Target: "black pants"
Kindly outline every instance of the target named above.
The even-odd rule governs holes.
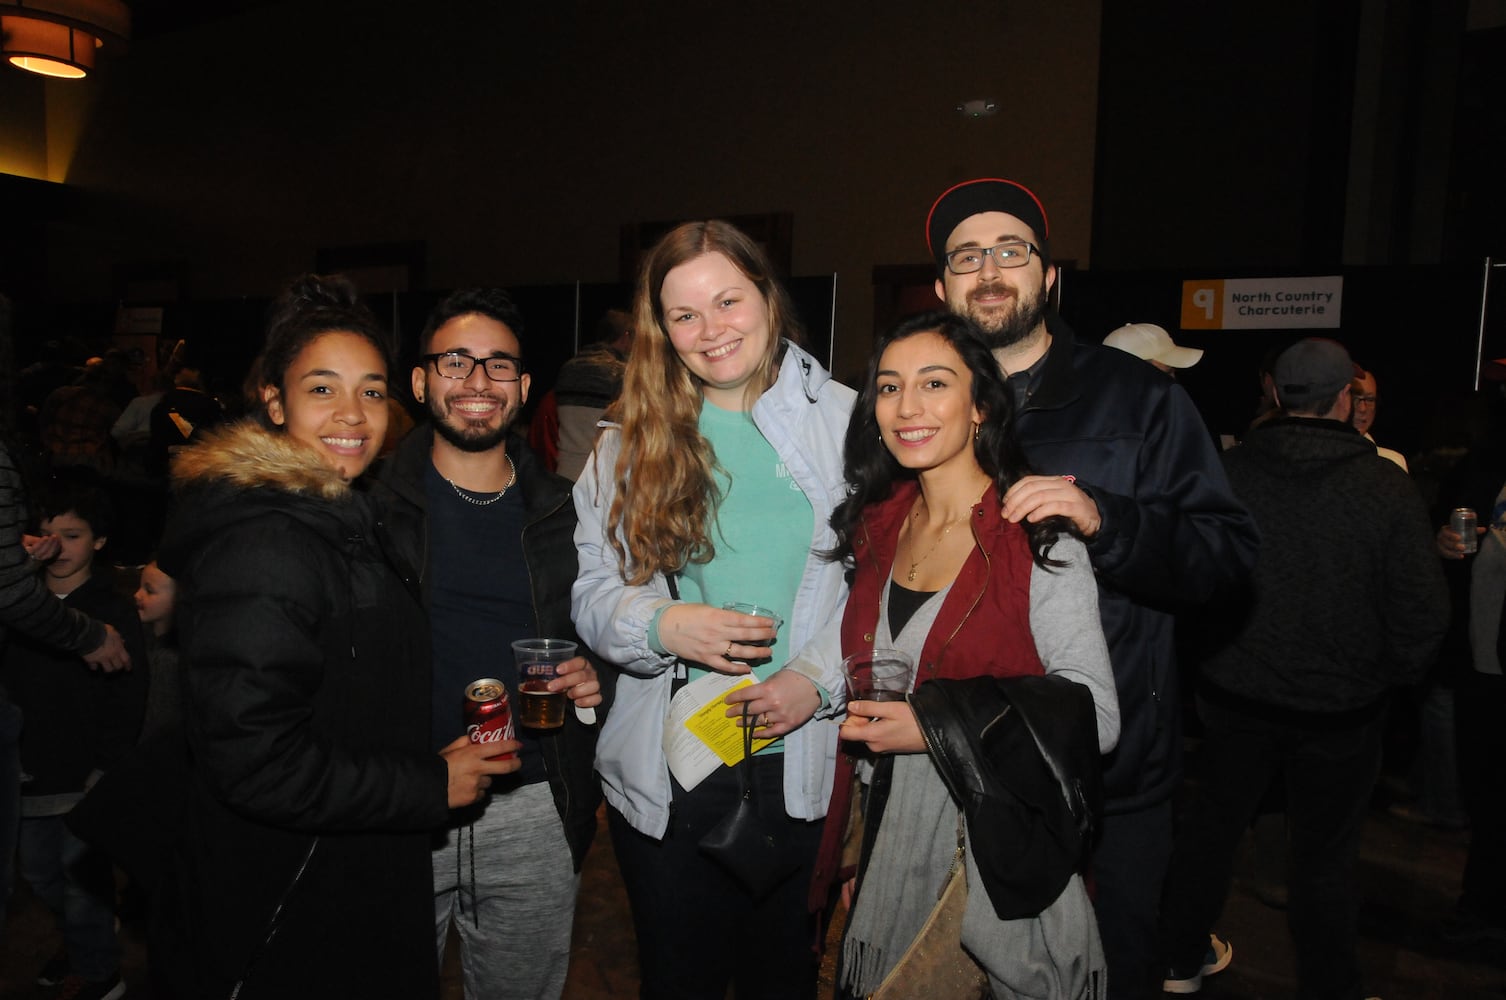
[[[1194,972],[1199,967],[1228,892],[1236,849],[1273,777],[1282,776],[1286,790],[1289,830],[1289,926],[1296,950],[1299,997],[1346,1000],[1362,996],[1356,952],[1358,896],[1355,876],[1362,826],[1379,767],[1382,723],[1378,720],[1355,728],[1322,730],[1275,723],[1200,701],[1197,707],[1207,729],[1196,767],[1199,781],[1183,815],[1168,875],[1159,926],[1167,967]]]
[[[1128,812],[1103,816],[1100,827],[1100,838],[1091,860],[1095,886],[1094,907],[1108,970],[1108,1000],[1147,1000],[1161,997],[1162,978],[1156,936],[1156,915],[1171,851],[1174,805],[1168,800]]]
[[[1471,824],[1470,845],[1463,877],[1459,909],[1466,914],[1497,924],[1506,923],[1506,800],[1500,789],[1502,762],[1506,760],[1506,677],[1471,672],[1461,680],[1456,691],[1456,720],[1463,799]]]
[[[791,856],[798,859],[800,868],[764,899],[755,902],[723,868],[698,850],[697,842],[732,810],[741,794],[735,771],[724,766],[688,793],[675,784],[673,815],[664,840],[655,840],[633,829],[616,810],[608,809],[609,829],[632,911],[637,938],[642,1000],[723,1000],[729,983],[735,984],[737,1000],[800,1000],[815,997],[818,958],[815,948],[815,919],[807,912],[806,898],[823,823],[792,820],[783,814],[783,754],[754,758],[755,785],[761,814],[787,824]]]

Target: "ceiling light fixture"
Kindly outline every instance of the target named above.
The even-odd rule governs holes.
[[[130,34],[130,11],[122,0],[0,0],[0,52],[13,66],[48,76],[77,79],[83,77],[94,68],[96,50],[108,42],[124,46]]]
[[[956,111],[964,117],[973,119],[991,116],[998,110],[997,104],[992,100],[982,99],[976,99],[963,102],[957,106]]]

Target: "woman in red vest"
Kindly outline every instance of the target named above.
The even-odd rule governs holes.
[[[832,517],[840,543],[833,554],[853,566],[852,589],[841,630],[840,654],[890,647],[905,652],[917,666],[913,686],[939,692],[967,679],[1056,675],[1078,683],[1046,685],[1065,694],[1078,728],[1062,725],[1096,772],[1096,754],[1112,748],[1118,733],[1117,705],[1088,556],[1064,518],[1014,524],[1001,516],[1004,494],[1030,470],[1012,434],[1012,391],[968,319],[937,311],[906,321],[881,340],[857,402],[846,440],[846,474],[852,493]],[[1026,906],[1029,919],[1017,919],[1019,899],[1003,899],[996,881],[981,880],[991,861],[982,851],[1019,850],[1018,830],[974,829],[990,813],[958,799],[957,752],[990,755],[988,725],[1004,718],[1008,703],[986,704],[1000,688],[970,687],[965,709],[924,713],[917,695],[900,702],[852,701],[841,733],[849,748],[868,747],[861,763],[840,771],[829,816],[847,816],[855,774],[861,787],[865,818],[859,879],[843,886],[850,905],[839,983],[846,996],[865,996],[879,988],[919,933],[960,858],[970,890],[961,938],[998,995],[1085,995],[1101,984],[1102,962],[1091,907],[1071,861],[1043,903]],[[832,822],[812,899],[822,904],[837,872],[843,823]]]

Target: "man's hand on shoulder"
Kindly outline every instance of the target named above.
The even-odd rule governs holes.
[[[1071,520],[1086,540],[1096,535],[1102,523],[1102,517],[1094,500],[1069,477],[1032,475],[1021,478],[1005,494],[1002,513],[1006,520],[1016,523],[1023,521],[1036,522],[1054,516],[1064,516]]]

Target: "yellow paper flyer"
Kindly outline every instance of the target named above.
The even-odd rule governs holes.
[[[696,679],[680,690],[672,700],[664,734],[664,748],[671,772],[683,788],[693,788],[719,767],[735,765],[742,759],[742,734],[739,719],[726,717],[727,705],[724,700],[728,692],[753,683],[754,679],[746,675],[737,676],[711,673]],[[755,738],[752,745],[755,752],[769,745],[774,740]]]

